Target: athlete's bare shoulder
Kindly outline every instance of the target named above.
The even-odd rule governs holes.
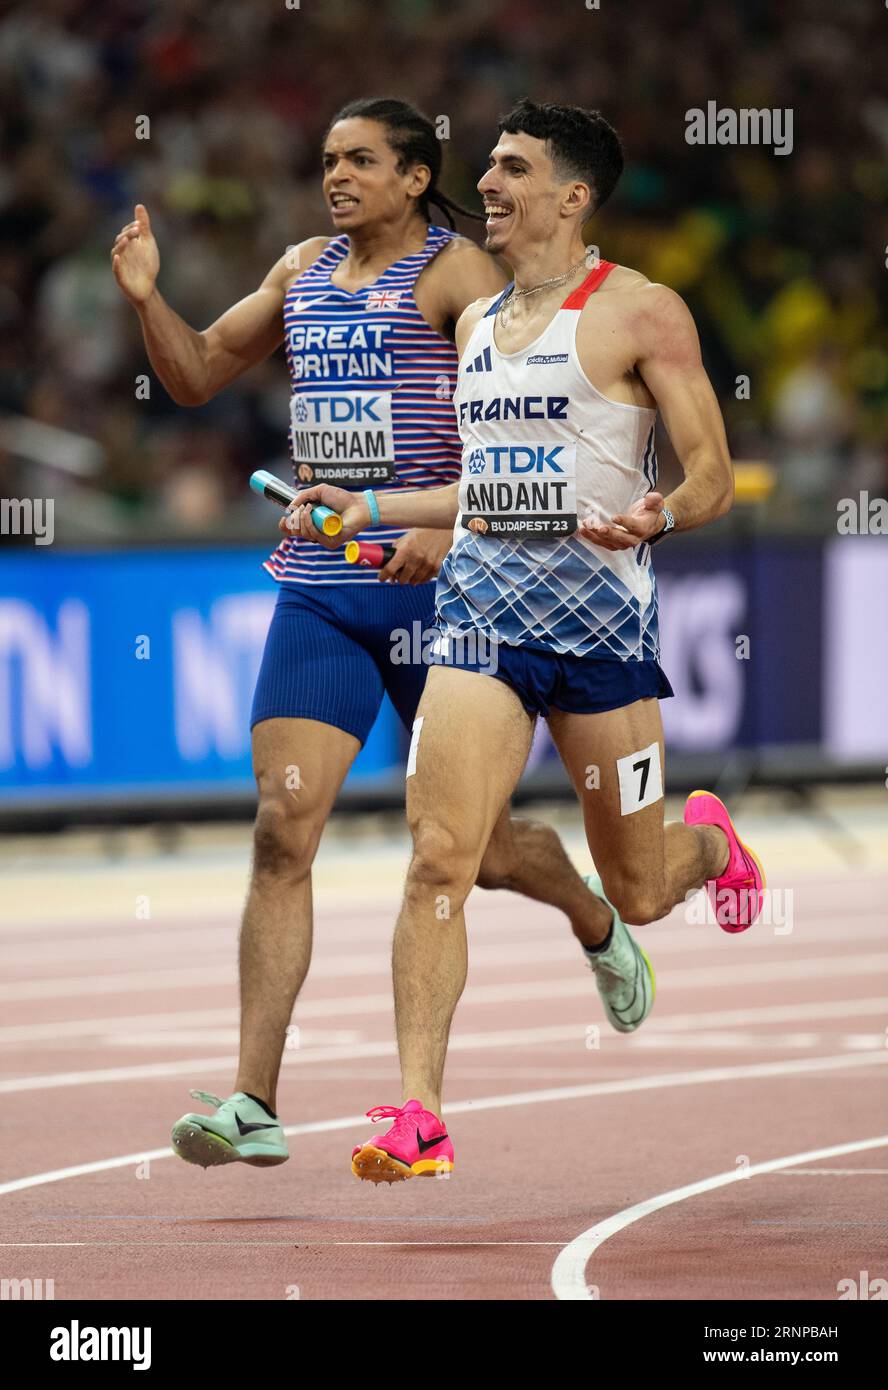
[[[608,320],[621,329],[628,327],[641,311],[644,296],[650,293],[652,286],[647,276],[627,266],[615,264],[586,301],[581,310],[579,332],[584,337],[591,333],[596,334],[600,331],[601,315],[603,311]]]
[[[474,300],[465,307],[457,322],[455,332],[455,344],[460,357],[475,328],[499,296],[501,289],[495,294]]]
[[[689,339],[696,340],[696,331],[691,314],[681,296],[664,284],[652,281],[642,273],[626,266],[616,265],[590,299],[590,303],[600,295],[609,297],[598,302],[609,303],[618,313],[620,324],[632,331],[634,337],[648,345],[657,341],[663,343],[673,337],[678,344]]]
[[[628,317],[638,361],[667,360],[695,365],[700,363],[701,352],[698,332],[691,312],[681,296],[671,288],[661,283],[647,281],[632,293],[631,311]]]
[[[636,313],[648,317],[666,316],[671,319],[690,314],[680,296],[666,285],[652,281],[642,273],[626,266],[616,265],[599,287],[598,294],[620,296],[621,300]]]
[[[473,263],[490,262],[493,258],[485,251],[469,238],[460,234],[454,234],[442,247],[430,264],[429,269],[449,266],[453,268],[457,263],[468,265]]]
[[[482,297],[492,297],[499,293],[508,282],[508,276],[496,260],[469,238],[457,235],[450,240],[435,257],[424,274],[441,298],[440,303],[446,317],[456,321],[472,303]]]
[[[596,295],[618,295],[637,294],[651,285],[650,279],[641,272],[626,266],[616,264],[599,286]]]
[[[331,240],[329,236],[315,236],[289,247],[268,273],[264,282],[265,286],[275,288],[285,292],[299,277],[322,253]]]

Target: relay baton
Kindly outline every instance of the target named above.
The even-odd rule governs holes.
[[[395,553],[395,546],[352,540],[345,546],[345,558],[347,562],[366,568],[381,568],[391,560]]]
[[[256,492],[286,509],[299,495],[298,491],[265,470],[257,470],[251,475],[250,486]],[[342,530],[342,521],[340,516],[330,508],[319,505],[311,508],[311,516],[315,527],[329,537],[337,535]]]

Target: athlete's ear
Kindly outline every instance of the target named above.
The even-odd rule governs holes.
[[[425,192],[431,182],[431,172],[428,166],[421,164],[416,164],[408,172],[408,179],[406,191],[410,196],[418,198]]]
[[[584,221],[591,211],[592,195],[591,190],[588,184],[581,182],[576,182],[570,185],[569,191],[562,205],[564,216],[574,216],[579,213]]]

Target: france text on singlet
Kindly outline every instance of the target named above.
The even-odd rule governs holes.
[[[477,630],[510,645],[621,660],[659,659],[656,587],[647,544],[615,553],[596,546],[577,532],[578,518],[609,519],[625,511],[656,486],[657,468],[654,441],[655,410],[612,401],[595,389],[582,370],[576,348],[577,325],[583,305],[613,267],[603,261],[565,301],[543,333],[527,347],[510,355],[499,352],[494,341],[496,302],[476,326],[463,354],[454,404],[463,447],[458,516],[452,548],[443,565],[437,588],[438,621],[453,636]]]

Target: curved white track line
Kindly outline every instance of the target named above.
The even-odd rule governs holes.
[[[888,1059],[888,1052],[832,1055],[824,1057],[633,1077],[612,1081],[486,1097],[445,1105],[443,1113],[449,1115],[608,1095],[615,1095],[685,1086],[787,1076],[884,1064]],[[130,1166],[134,1167],[147,1160],[159,1160],[173,1156],[172,1150],[167,1147],[96,1161],[10,1180],[0,1185],[0,1196],[42,1185],[101,1171]],[[329,1132],[367,1125],[366,1115],[360,1115],[283,1127],[287,1136]]]
[[[830,1146],[771,1160],[742,1169],[736,1168],[664,1193],[629,1207],[584,1231],[563,1249],[553,1265],[551,1283],[556,1299],[568,1301],[595,1301],[586,1282],[586,1267],[591,1256],[606,1240],[655,1211],[735,1182],[795,1165],[856,1152],[888,1146],[888,1134],[876,1138]]]

